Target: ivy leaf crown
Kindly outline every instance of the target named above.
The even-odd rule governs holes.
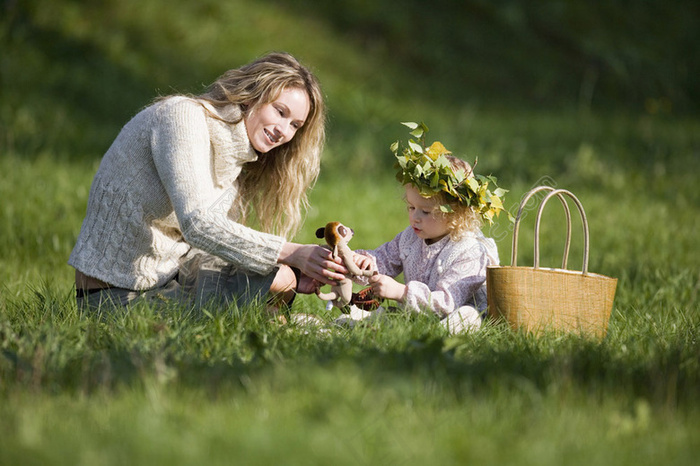
[[[471,207],[485,222],[491,224],[504,208],[503,199],[507,190],[498,187],[496,178],[492,176],[485,176],[474,174],[473,168],[467,173],[462,170],[454,170],[446,156],[451,154],[440,141],[435,141],[430,146],[426,146],[425,138],[428,128],[424,123],[400,122],[410,130],[407,146],[402,146],[398,140],[391,145],[390,149],[396,158],[395,166],[398,170],[396,177],[403,185],[410,184],[416,188],[423,197],[431,197],[443,192],[449,202]],[[449,203],[440,206],[440,210],[448,213],[453,211]],[[490,184],[494,187],[493,191],[489,188]]]

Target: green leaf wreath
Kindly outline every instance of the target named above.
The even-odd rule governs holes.
[[[469,206],[487,222],[492,225],[494,219],[503,209],[503,199],[507,190],[498,187],[496,177],[473,174],[473,168],[468,174],[461,170],[454,171],[445,156],[451,154],[440,141],[435,141],[427,148],[425,138],[428,128],[424,123],[400,122],[410,129],[410,137],[406,147],[402,147],[398,140],[389,147],[396,157],[397,179],[403,184],[410,184],[417,188],[422,196],[431,197],[441,192],[445,193],[448,200]],[[453,210],[448,203],[439,207],[445,213]],[[488,188],[491,184],[493,191]]]

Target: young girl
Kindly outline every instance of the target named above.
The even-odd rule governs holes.
[[[409,226],[392,240],[371,251],[359,250],[355,252],[365,258],[357,260],[362,269],[375,266],[379,273],[367,279],[375,296],[396,301],[408,310],[416,312],[431,312],[439,316],[444,326],[453,333],[479,328],[486,308],[486,267],[499,264],[497,248],[493,240],[484,236],[480,229],[483,219],[491,220],[492,216],[501,210],[500,189],[493,195],[486,188],[491,178],[475,177],[467,163],[453,156],[439,142],[420,152],[416,152],[411,146],[398,156],[396,145],[393,150],[399,161],[400,170],[397,176],[405,185],[405,199],[408,209]],[[405,284],[393,279],[403,272]],[[431,167],[426,173],[426,164]]]

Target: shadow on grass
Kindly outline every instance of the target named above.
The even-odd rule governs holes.
[[[690,404],[700,395],[700,348],[696,342],[700,327],[692,315],[684,331],[674,331],[669,324],[665,337],[655,337],[642,326],[637,334],[627,326],[614,327],[602,342],[571,335],[547,334],[539,338],[507,329],[501,324],[489,324],[476,333],[449,337],[433,319],[401,317],[378,325],[329,330],[283,325],[261,318],[256,309],[231,309],[215,314],[195,314],[185,308],[156,313],[144,307],[129,314],[102,319],[93,315],[80,315],[62,299],[38,296],[34,302],[9,304],[0,322],[0,377],[4,391],[27,390],[51,393],[62,392],[86,394],[141,387],[153,383],[165,387],[198,389],[215,398],[229,396],[237,391],[247,392],[253,380],[258,387],[278,379],[282,370],[288,386],[314,385],[320,373],[349,371],[358,375],[367,390],[408,386],[411,394],[429,388],[458,401],[479,395],[528,393],[543,397],[552,392],[574,392],[596,399],[611,396],[632,401],[642,397],[657,406],[673,408]]]

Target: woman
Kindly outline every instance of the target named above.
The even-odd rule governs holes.
[[[91,187],[86,216],[68,263],[75,268],[78,305],[96,308],[107,301],[123,306],[137,299],[169,298],[201,304],[213,299],[246,304],[265,297],[272,306],[291,301],[295,292],[310,293],[321,284],[334,284],[347,270],[333,260],[328,250],[318,245],[304,245],[286,241],[300,226],[303,208],[307,206],[306,192],[318,177],[326,114],[318,80],[290,54],[273,52],[238,69],[228,70],[200,96],[175,95],[158,99],[126,124],[104,156]],[[252,218],[260,228],[256,230],[244,225]]]

